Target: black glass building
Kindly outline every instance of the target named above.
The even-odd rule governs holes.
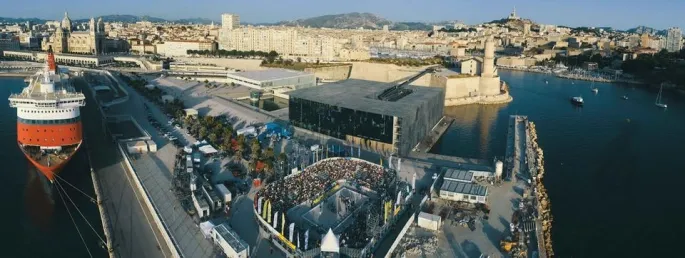
[[[389,99],[381,97],[394,85],[377,82],[353,79],[349,79],[341,82],[327,84],[320,86],[301,89],[289,92],[289,120],[295,126],[367,147],[372,150],[387,151],[401,155],[407,154],[430,130],[442,117],[444,98],[444,91],[439,88],[406,86],[398,97]]]

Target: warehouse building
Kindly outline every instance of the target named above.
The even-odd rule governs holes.
[[[453,201],[461,201],[473,203],[486,203],[487,199],[487,188],[484,186],[478,184],[452,180],[445,178],[445,179],[440,189],[440,193],[439,195],[441,198]]]
[[[259,90],[272,91],[285,88],[292,89],[297,89],[315,86],[316,84],[316,78],[314,74],[310,73],[283,69],[268,69],[264,70],[260,70],[231,73],[227,74],[228,81],[236,84],[241,85]]]
[[[385,83],[354,79],[347,80],[315,87],[301,89],[289,92],[289,120],[295,126],[337,138],[373,151],[390,153],[402,156],[408,155],[416,144],[423,139],[431,129],[443,116],[444,90],[439,88],[407,86],[412,80],[396,85]]]

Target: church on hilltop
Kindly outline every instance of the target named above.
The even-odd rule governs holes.
[[[74,31],[73,28],[72,22],[67,13],[65,11],[65,16],[61,22],[60,26],[56,30],[48,39],[43,41],[41,47],[42,51],[47,51],[51,46],[55,53],[91,54],[96,55],[104,53],[106,45],[105,38],[106,40],[105,25],[100,17],[96,22],[94,18],[91,18],[89,24],[89,29],[86,31]]]

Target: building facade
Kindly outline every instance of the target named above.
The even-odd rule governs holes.
[[[221,24],[222,29],[226,29],[231,30],[236,29],[240,27],[239,16],[236,14],[225,13],[221,15],[222,26]]]
[[[202,41],[180,40],[170,40],[172,41],[167,41],[162,44],[156,45],[156,49],[157,53],[165,56],[172,57],[179,57],[188,56],[188,50],[206,50],[212,52],[217,50],[216,43],[212,41]]]
[[[677,52],[681,50],[682,48],[682,33],[680,28],[676,27],[673,27],[668,29],[668,33],[666,41],[666,50],[669,52]]]
[[[65,15],[60,25],[56,30],[54,34],[42,42],[41,49],[46,52],[51,46],[54,52],[57,53],[93,54],[94,55],[101,54],[106,52],[106,36],[104,23],[100,17],[96,23],[94,18],[90,19],[88,31],[75,31],[74,32],[72,22],[66,12]]]
[[[348,143],[370,150],[403,156],[408,155],[411,151],[428,133],[435,124],[442,118],[444,93],[441,89],[409,86],[402,88],[396,88],[388,84],[362,80],[350,79],[343,81],[289,92],[289,120],[295,126],[343,140]],[[379,97],[385,94],[398,95],[393,99],[383,99]]]

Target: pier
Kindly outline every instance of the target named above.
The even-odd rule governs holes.
[[[550,203],[542,181],[544,174],[544,167],[543,154],[542,150],[537,143],[537,135],[534,123],[529,121],[526,116],[511,116],[508,131],[508,136],[506,154],[507,177],[513,181],[520,180],[526,181],[528,189],[524,189],[530,196],[537,212],[535,216],[535,237],[537,241],[537,250],[540,257],[549,257],[553,255],[551,235],[551,223],[552,219],[550,209]]]
[[[443,116],[438,122],[431,130],[425,138],[416,145],[413,151],[421,153],[428,153],[434,146],[439,140],[442,136],[447,130],[454,120],[455,119],[445,116]]]

